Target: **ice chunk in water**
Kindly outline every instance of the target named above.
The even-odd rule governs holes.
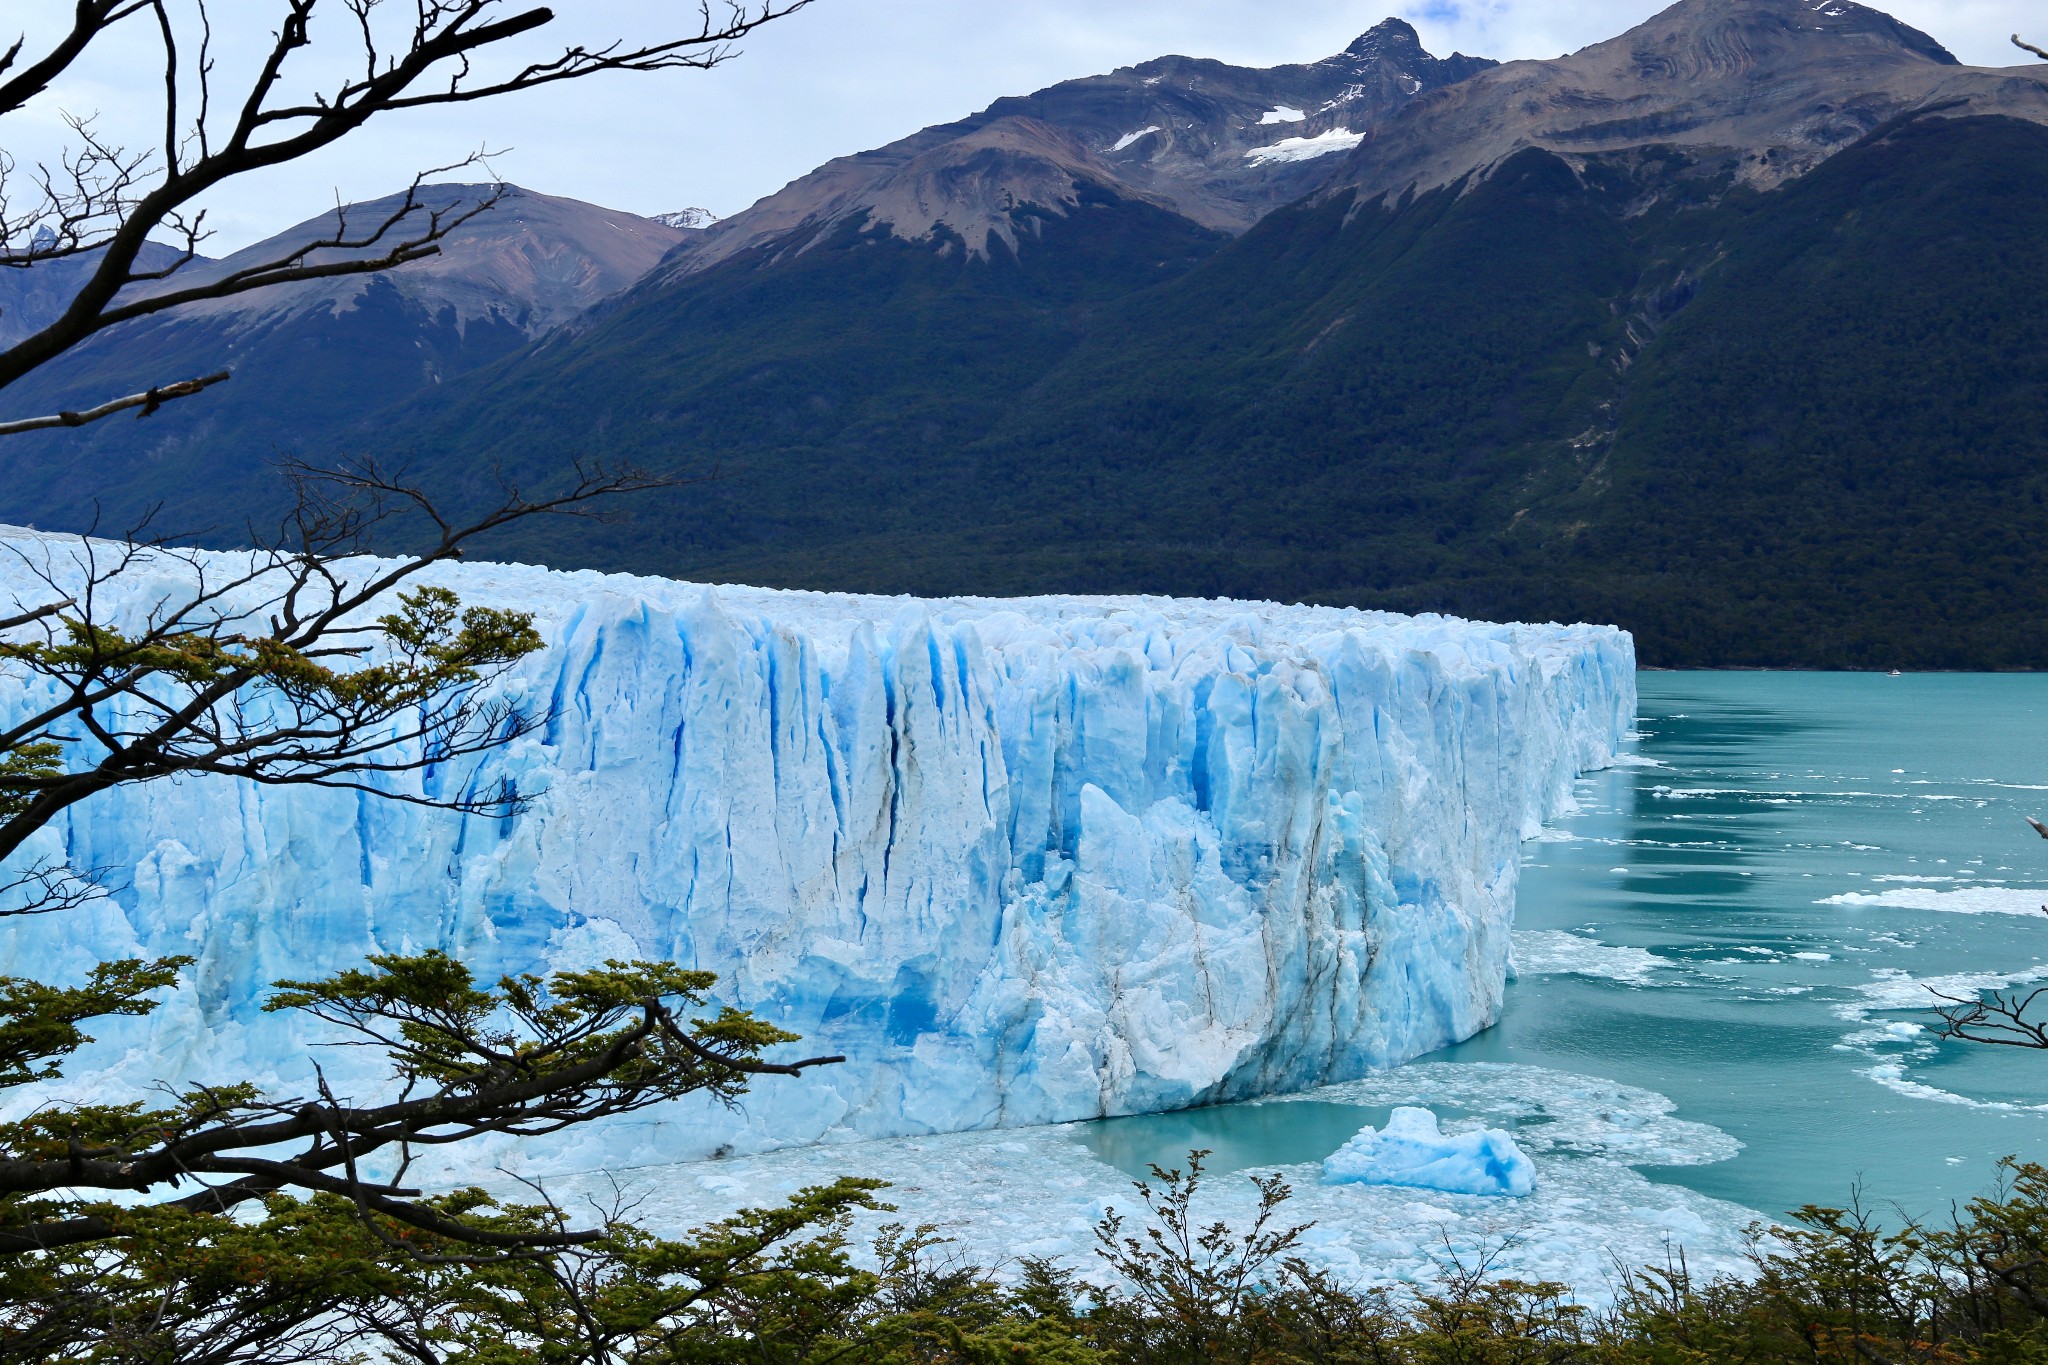
[[[1435,1114],[1426,1108],[1396,1107],[1383,1130],[1367,1126],[1324,1162],[1324,1182],[1410,1186],[1463,1194],[1525,1196],[1534,1190],[1534,1166],[1506,1131],[1491,1129],[1455,1135],[1442,1134]]]

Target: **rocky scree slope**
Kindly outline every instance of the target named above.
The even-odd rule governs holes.
[[[1656,145],[1718,168],[1724,161],[1738,183],[1765,189],[1798,177],[1902,113],[1939,107],[1951,116],[2000,114],[2048,122],[2048,86],[2024,71],[1964,67],[1939,42],[1880,11],[1845,0],[1683,0],[1619,37],[1555,60],[1510,62],[1423,96],[1374,126],[1326,189],[1364,201],[1439,187],[1500,164],[1520,150],[1539,147],[1571,161]]]
[[[886,228],[896,237],[921,242],[957,236],[971,253],[986,255],[991,238],[1018,244],[1011,211],[1025,205],[1058,215],[1074,205],[1080,184],[1161,206],[1209,228],[1235,233],[1324,182],[1340,153],[1357,144],[1369,128],[1419,95],[1443,88],[1495,64],[1460,54],[1440,60],[1425,51],[1412,25],[1389,18],[1337,55],[1317,62],[1260,69],[1174,55],[1000,101],[961,121],[931,127],[881,148],[834,160],[712,229],[677,252],[661,278],[675,280],[763,246],[799,251],[851,220]]]

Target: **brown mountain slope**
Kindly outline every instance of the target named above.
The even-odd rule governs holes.
[[[176,315],[176,323],[216,322],[241,330],[327,309],[339,314],[355,309],[370,290],[388,285],[401,299],[435,317],[450,309],[459,326],[481,318],[512,326],[533,337],[644,277],[666,253],[693,234],[685,229],[579,201],[507,185],[498,203],[454,230],[441,244],[439,254],[378,275],[306,281],[184,307]],[[330,212],[219,260],[194,263],[163,286],[181,288],[276,257],[283,249],[334,232],[335,214]],[[477,201],[490,186],[430,185],[421,192],[421,203],[440,209]],[[394,196],[346,207],[348,228],[358,234],[391,214],[402,200]],[[316,262],[341,254],[323,251],[308,258]]]
[[[1876,10],[1844,0],[1682,0],[1633,30],[1560,59],[1507,63],[1421,97],[1374,127],[1329,188],[1356,190],[1362,202],[1410,190],[1425,191],[1499,164],[1522,148],[1541,147],[1572,159],[1652,145],[1672,146],[1732,171],[1741,182],[1764,188],[1795,178],[1888,120],[1912,110],[1943,104],[1953,114],[2000,114],[2048,123],[2048,71],[2041,67],[1981,68],[1963,66],[1934,39]]]
[[[959,123],[934,126],[884,147],[835,160],[709,230],[676,255],[666,274],[678,279],[770,242],[799,251],[856,216],[889,226],[894,236],[915,241],[956,235],[977,255],[994,239],[1016,244],[1009,211],[1028,204],[1062,215],[1075,201],[1077,184],[1092,183],[1121,198],[1163,206],[1208,228],[1241,232],[1270,210],[1315,190],[1368,129],[1419,94],[1436,90],[1493,65],[1485,59],[1428,55],[1411,25],[1389,18],[1336,56],[1314,63],[1251,70],[1209,60],[1172,56],[997,102]]]

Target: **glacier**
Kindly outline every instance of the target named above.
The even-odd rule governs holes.
[[[184,952],[198,959],[157,1015],[108,1025],[63,1082],[105,1099],[168,1075],[302,1084],[317,1061],[344,1084],[371,1086],[303,1020],[259,1012],[269,983],[356,964],[369,952],[445,948],[488,977],[652,956],[718,972],[720,998],[805,1036],[802,1052],[845,1052],[847,1064],[761,1084],[733,1111],[685,1101],[561,1139],[562,1167],[666,1163],[801,1144],[1055,1123],[1297,1091],[1359,1077],[1471,1035],[1496,1020],[1502,1004],[1521,840],[1569,806],[1575,776],[1609,762],[1635,716],[1633,641],[1612,627],[1485,624],[1334,608],[1138,597],[930,600],[766,590],[507,565],[457,564],[424,575],[473,603],[533,611],[548,645],[494,686],[549,721],[470,772],[435,769],[407,779],[411,796],[448,797],[464,782],[508,778],[531,802],[509,821],[462,816],[362,794],[197,778],[118,789],[76,807],[22,851],[117,870],[113,897],[68,919],[0,923],[0,973],[67,981],[103,957]],[[0,530],[0,596],[35,597],[24,560],[67,574],[66,539]],[[118,618],[183,587],[185,568],[168,560],[124,577],[102,599]],[[0,713],[17,714],[36,685],[0,676]]]

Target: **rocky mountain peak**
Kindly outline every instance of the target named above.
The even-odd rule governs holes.
[[[1338,56],[1327,60],[1333,62],[1348,60],[1360,64],[1389,60],[1428,58],[1429,54],[1424,49],[1418,32],[1407,22],[1397,17],[1389,17],[1361,35]]]
[[[1396,87],[1417,93],[1455,83],[1499,64],[1493,60],[1456,53],[1441,59],[1426,51],[1418,31],[1404,19],[1389,17],[1358,37],[1343,52],[1316,64],[1317,68],[1343,70],[1353,83],[1345,94],[1351,100],[1370,90],[1374,82],[1392,82]]]
[[[1480,72],[1392,115],[1352,154],[1329,188],[1352,188],[1366,201],[1440,186],[1489,169],[1526,147],[1546,148],[1574,163],[1658,146],[1675,150],[1712,173],[1764,189],[1796,177],[1894,117],[1936,105],[1949,114],[1994,112],[2048,123],[2048,81],[2037,67],[1989,69],[1962,66],[1938,41],[1878,10],[1846,0],[1680,0],[1627,33],[1552,61],[1518,61]]]
[[[1106,188],[1116,197],[1167,208],[1208,228],[1242,232],[1269,211],[1319,188],[1376,123],[1414,99],[1496,65],[1480,58],[1431,56],[1410,24],[1391,17],[1362,36],[1340,55],[1309,63],[1250,69],[1208,59],[1169,56],[1002,100],[956,123],[933,126],[887,146],[832,161],[677,250],[663,278],[683,277],[761,245],[798,250],[824,229],[859,214],[911,241],[965,238],[976,255],[997,237],[1014,245],[1010,211],[1028,203],[1060,215],[1084,180]]]
[[[1625,48],[1639,62],[1643,78],[1700,81],[1762,69],[1829,61],[1914,61],[1954,67],[1960,62],[1935,39],[1881,11],[1845,0],[1681,0],[1632,31],[1586,52]]]

